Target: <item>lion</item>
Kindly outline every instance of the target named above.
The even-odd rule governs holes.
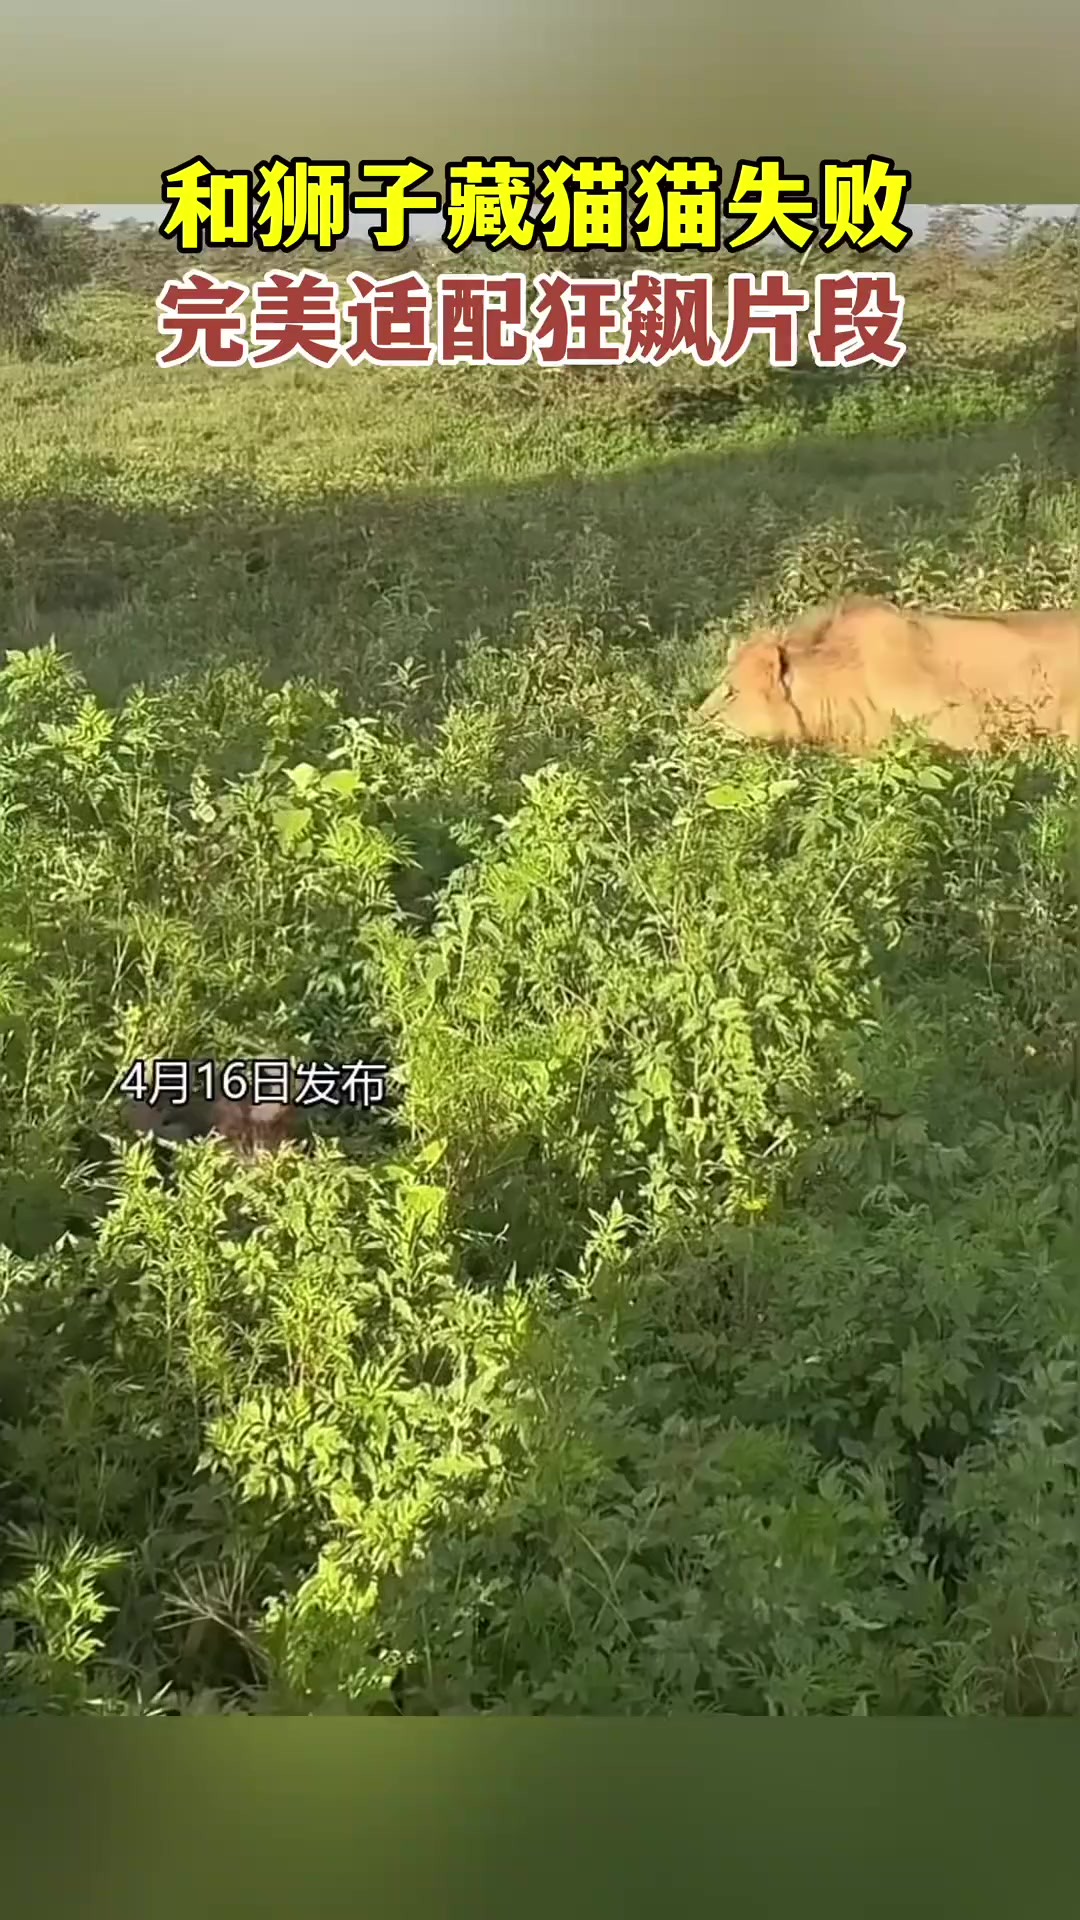
[[[963,751],[986,749],[1009,737],[1051,734],[1080,744],[1080,614],[1055,610],[977,615],[910,615],[882,599],[851,599],[815,612],[786,632],[758,630],[735,654],[719,687],[697,708],[696,721],[748,739],[868,752],[882,745],[901,726],[914,725],[939,745]]]

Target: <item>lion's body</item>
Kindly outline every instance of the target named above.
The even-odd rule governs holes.
[[[868,751],[882,744],[901,725],[915,725],[940,744],[963,750],[979,749],[1010,735],[1054,735],[1080,741],[1080,615],[1058,611],[1006,613],[994,616],[907,615],[882,600],[858,600],[812,615],[787,633],[757,633],[735,654],[722,685],[699,709],[698,718],[745,737]]]

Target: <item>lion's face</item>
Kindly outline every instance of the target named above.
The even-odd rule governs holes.
[[[791,696],[790,663],[782,644],[772,635],[758,636],[742,647],[728,667],[724,681],[699,709],[699,718],[743,738],[794,743],[804,738],[803,726]]]

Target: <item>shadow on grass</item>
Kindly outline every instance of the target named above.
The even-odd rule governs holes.
[[[107,699],[131,685],[228,662],[250,662],[271,679],[316,674],[352,698],[377,706],[393,664],[410,657],[438,675],[482,640],[503,646],[553,620],[632,648],[642,672],[662,685],[684,672],[695,638],[732,618],[750,594],[785,587],[807,600],[846,591],[894,591],[918,540],[957,555],[977,537],[978,488],[1010,463],[1017,471],[1006,534],[1012,551],[1023,551],[1039,446],[1036,424],[1012,424],[929,440],[813,435],[759,449],[686,453],[622,471],[426,491],[350,492],[292,509],[264,504],[241,489],[222,491],[193,511],[117,510],[76,495],[31,502],[7,513],[0,556],[0,610],[9,647],[40,644],[54,634]]]

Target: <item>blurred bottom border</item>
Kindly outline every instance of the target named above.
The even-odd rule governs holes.
[[[1080,1761],[1080,1730],[1072,1721],[518,1720],[367,1721],[237,1720],[136,1723],[12,1721],[0,1731],[2,1839],[8,1911],[123,1915],[360,1913],[382,1904],[401,1914],[657,1913],[726,1905],[742,1917],[821,1905],[831,1914],[930,1912],[1043,1916],[1065,1911],[1076,1884],[1074,1817]]]

